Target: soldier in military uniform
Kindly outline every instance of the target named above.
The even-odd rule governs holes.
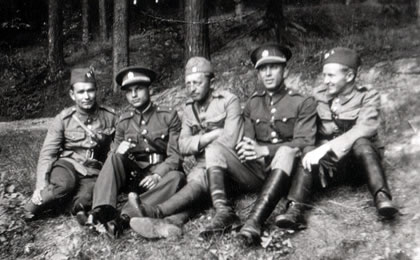
[[[117,237],[124,228],[128,227],[130,218],[136,216],[137,210],[132,207],[130,203],[125,203],[119,215],[116,209],[117,203],[117,195],[125,188],[133,192],[139,192],[142,203],[153,205],[164,202],[174,194],[185,182],[184,172],[179,171],[181,164],[181,158],[178,147],[178,141],[181,123],[176,111],[170,108],[155,105],[150,101],[149,87],[156,77],[156,73],[147,68],[137,66],[122,69],[116,76],[116,81],[124,92],[130,105],[121,113],[116,129],[115,138],[109,155],[95,185],[93,196],[93,208],[89,222],[98,223],[104,224],[110,235]]]
[[[261,227],[273,210],[280,199],[288,194],[292,173],[297,170],[302,170],[299,157],[304,148],[314,144],[316,131],[316,105],[313,98],[303,96],[294,90],[288,89],[283,82],[286,74],[286,64],[291,56],[291,52],[288,48],[273,44],[265,44],[254,50],[250,57],[258,72],[258,77],[264,86],[264,90],[255,92],[248,101],[244,110],[245,126],[245,135],[242,141],[238,143],[234,149],[229,148],[225,144],[218,142],[206,151],[207,171],[211,196],[216,213],[210,225],[205,228],[201,235],[206,237],[214,233],[224,232],[235,224],[238,218],[229,202],[226,193],[226,181],[233,181],[246,190],[260,192],[253,208],[245,224],[239,233],[239,239],[247,245],[260,242]]]
[[[309,171],[318,172],[320,184],[324,187],[335,179],[345,180],[344,176],[354,179],[359,172],[363,172],[377,209],[380,215],[386,217],[392,217],[397,211],[391,200],[391,195],[381,163],[381,151],[383,147],[378,139],[377,133],[379,125],[380,97],[377,91],[371,87],[356,85],[355,80],[360,63],[360,59],[356,51],[346,48],[338,47],[326,52],[323,64],[323,71],[324,85],[313,89],[313,94],[317,102],[317,111],[320,121],[318,128],[317,148],[307,153],[303,160],[304,167]],[[304,202],[312,187],[314,174],[302,174],[295,177],[300,180],[301,185],[293,188],[291,192],[299,195],[303,189],[306,196],[290,197],[289,207],[285,214],[278,217],[275,221],[279,227],[293,228],[304,222],[302,202]],[[334,174],[338,177],[333,179]]]
[[[183,115],[183,122],[179,142],[180,150],[183,155],[194,155],[197,163],[188,174],[187,183],[184,187],[168,200],[154,207],[144,204],[138,206],[145,218],[133,218],[130,223],[132,228],[143,236],[150,238],[164,237],[181,232],[180,227],[188,218],[194,208],[200,208],[201,204],[208,200],[208,187],[206,171],[206,158],[208,149],[215,141],[223,143],[228,147],[232,149],[242,137],[243,131],[243,120],[241,116],[241,109],[239,99],[229,92],[215,89],[212,83],[214,72],[212,64],[203,57],[193,57],[188,60],[185,69],[185,83],[191,98],[186,103]]]
[[[25,207],[29,213],[28,218],[36,217],[42,210],[60,205],[72,198],[71,213],[77,214],[78,221],[82,224],[86,221],[86,211],[90,210],[92,202],[92,191],[98,174],[106,158],[114,134],[116,117],[115,112],[112,108],[97,104],[96,99],[97,88],[94,73],[89,69],[81,68],[72,70],[70,83],[71,87],[69,93],[75,105],[65,109],[55,117],[49,129],[40,153],[37,170],[37,177],[35,189],[31,199]]]

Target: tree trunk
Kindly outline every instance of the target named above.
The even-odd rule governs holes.
[[[108,27],[106,15],[106,0],[99,0],[99,28],[100,38],[101,40],[106,42],[108,39],[108,35],[107,31]]]
[[[420,0],[417,0],[416,10],[417,24],[418,25],[420,26]]]
[[[113,91],[117,92],[119,88],[114,79],[118,71],[124,67],[128,66],[129,62],[129,52],[128,54],[129,46],[128,19],[129,12],[128,11],[128,0],[114,0],[114,11],[113,34],[112,38],[113,40]]]
[[[207,0],[185,0],[185,19],[187,22],[185,26],[185,52],[184,56],[186,60],[193,56],[202,56],[210,59],[210,47],[209,38],[208,15]]]
[[[83,45],[87,45],[89,41],[89,0],[82,0],[82,6],[81,4],[82,12],[82,43]]]
[[[55,73],[59,70],[62,70],[64,66],[63,48],[62,25],[63,21],[62,8],[62,4],[63,4],[62,0],[49,0],[48,3],[49,3],[48,38],[48,58],[49,72],[51,75]]]
[[[268,25],[273,27],[275,32],[276,41],[281,44],[285,44],[285,25],[283,9],[283,1],[281,0],[269,0],[266,11],[266,17]]]
[[[235,15],[240,23],[241,22],[242,22],[243,11],[244,7],[243,0],[234,0],[235,4]]]

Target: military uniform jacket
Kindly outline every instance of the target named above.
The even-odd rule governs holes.
[[[241,109],[239,99],[234,95],[227,91],[219,91],[217,90],[212,92],[212,99],[207,107],[204,111],[197,111],[196,107],[193,100],[188,100],[184,109],[182,128],[179,143],[181,153],[185,155],[192,155],[204,157],[204,155],[199,148],[199,141],[202,134],[219,128],[224,130],[223,134],[216,140],[219,141],[228,147],[233,148],[242,137],[243,133],[243,120],[241,116]]]
[[[58,159],[63,159],[70,162],[81,175],[96,175],[99,171],[98,167],[91,167],[88,165],[94,166],[102,165],[106,158],[115,130],[116,115],[114,109],[100,105],[99,104],[96,110],[93,114],[85,114],[78,111],[75,106],[65,109],[55,117],[49,129],[40,153],[37,170],[37,176],[46,176],[51,170],[54,162]],[[87,132],[80,124],[84,124],[91,132]]]
[[[280,90],[271,96],[265,91],[259,91],[253,94],[248,101],[244,109],[245,127],[245,135],[255,140],[261,145],[267,146],[269,150],[269,156],[272,158],[280,146],[287,146],[302,149],[307,146],[314,145],[316,132],[316,104],[312,97],[305,97],[294,90],[288,89],[283,85]]]
[[[112,146],[112,151],[115,152],[122,141],[127,141],[137,145],[129,151],[136,161],[138,166],[143,169],[149,167],[151,163],[140,158],[146,158],[151,154],[158,154],[164,156],[164,161],[154,167],[152,171],[158,175],[163,176],[170,171],[180,169],[181,159],[178,147],[178,140],[181,127],[181,122],[176,111],[171,108],[157,106],[151,103],[149,107],[142,112],[130,106],[124,110],[120,117],[116,128],[116,132],[114,142]]]
[[[379,116],[380,104],[380,98],[377,91],[365,86],[354,86],[353,91],[345,96],[339,97],[334,97],[328,94],[326,86],[321,86],[313,89],[313,95],[317,102],[317,112],[320,119],[319,130],[320,137],[328,140],[333,151],[339,159],[346,155],[350,150],[356,140],[362,137],[370,138],[376,137],[378,128],[380,124]]]

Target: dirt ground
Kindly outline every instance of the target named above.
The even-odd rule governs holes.
[[[394,220],[384,220],[378,217],[371,197],[365,185],[342,185],[315,193],[307,214],[308,228],[299,232],[281,230],[273,225],[273,219],[281,210],[281,202],[266,224],[262,245],[254,248],[244,248],[236,242],[234,232],[204,242],[198,235],[202,227],[209,222],[214,212],[210,209],[197,216],[184,226],[184,236],[165,240],[146,240],[128,229],[120,239],[112,240],[104,233],[96,234],[79,226],[72,216],[53,213],[48,214],[42,219],[27,223],[22,220],[22,204],[29,198],[34,184],[37,159],[50,118],[0,123],[0,259],[220,259],[313,259],[420,260],[420,173],[420,119],[418,115],[420,90],[420,29],[413,24],[388,30],[384,33],[357,32],[359,35],[368,36],[383,48],[369,56],[372,49],[367,42],[355,43],[360,52],[370,57],[362,68],[358,82],[372,84],[381,92],[382,108],[384,122],[379,133],[386,145],[384,163],[394,200],[401,212]],[[255,87],[255,74],[247,62],[251,39],[245,38],[227,44],[212,57],[218,72],[217,84],[243,97],[247,96]],[[295,68],[288,81],[289,86],[307,91],[317,84],[308,73],[320,72],[311,65],[305,72],[305,60],[299,57],[299,61],[292,64]],[[166,79],[173,82],[173,87],[163,91],[153,99],[157,102],[177,106],[185,100],[186,92],[181,88],[182,80],[176,77]],[[237,201],[236,208],[242,220],[246,219],[256,196],[250,193]],[[349,38],[342,38],[341,43],[346,42]],[[357,41],[353,34],[351,41]]]

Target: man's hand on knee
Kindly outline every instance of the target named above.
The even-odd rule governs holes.
[[[146,176],[144,179],[143,178],[139,184],[140,187],[144,187],[145,189],[149,190],[153,188],[157,185],[161,178],[161,176],[157,174],[153,174],[153,175]]]

